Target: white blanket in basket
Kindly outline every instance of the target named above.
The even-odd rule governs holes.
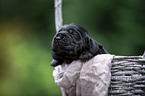
[[[115,55],[105,54],[101,54],[103,55],[98,55],[93,58],[90,60],[86,62],[82,63],[80,60],[74,61],[70,64],[69,65],[65,64],[64,64],[57,66],[53,72],[53,74],[55,81],[56,84],[61,87],[67,89],[69,96],[107,96],[108,90],[109,84],[110,86],[111,74],[111,62],[114,56]],[[65,96],[65,92],[61,92],[63,93],[63,96]]]

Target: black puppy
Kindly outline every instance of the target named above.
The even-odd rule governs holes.
[[[54,58],[52,62],[51,61],[51,66],[56,67],[54,66],[60,65],[64,62],[68,64],[72,62],[74,60],[79,60],[83,62],[90,60],[90,59],[98,54],[104,54],[108,52],[103,48],[103,46],[102,45],[98,43],[93,39],[89,36],[87,30],[83,27],[79,25],[75,24],[69,24],[61,27],[59,31],[57,32],[52,41],[52,57]]]

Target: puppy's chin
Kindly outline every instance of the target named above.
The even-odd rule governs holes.
[[[74,46],[70,44],[68,44],[56,43],[57,44],[53,44],[52,49],[53,51],[62,50],[71,51],[69,50],[74,50]]]
[[[54,46],[53,46],[52,50],[54,50],[52,51],[59,55],[63,55],[66,54],[67,55],[71,55],[76,53],[75,50],[75,46],[70,45],[66,45],[58,44]]]

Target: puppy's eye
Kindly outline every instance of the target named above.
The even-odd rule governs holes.
[[[73,34],[73,30],[71,29],[67,31],[71,34]]]
[[[69,29],[68,32],[71,34],[75,34],[77,32],[73,29]]]

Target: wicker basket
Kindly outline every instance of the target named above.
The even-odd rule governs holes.
[[[108,95],[111,96],[119,96],[117,95],[122,96],[145,96],[145,94],[143,90],[145,90],[145,60],[144,55],[142,56],[115,56],[115,57],[112,62],[112,66],[111,73],[112,74],[110,88],[109,86]]]

